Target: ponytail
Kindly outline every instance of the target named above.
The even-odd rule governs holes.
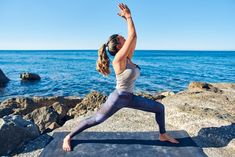
[[[110,74],[110,70],[109,67],[110,61],[106,51],[106,44],[103,44],[101,48],[98,51],[98,57],[96,65],[96,70],[105,76],[107,76]]]

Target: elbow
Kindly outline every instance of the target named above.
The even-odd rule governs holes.
[[[133,33],[129,36],[133,39],[137,39],[137,35],[136,32]]]
[[[133,36],[134,36],[134,39],[137,39],[137,36],[136,31]]]

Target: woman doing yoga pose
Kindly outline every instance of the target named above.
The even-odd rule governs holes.
[[[155,113],[155,118],[160,130],[160,141],[168,141],[172,143],[178,143],[178,141],[167,134],[165,128],[165,120],[164,105],[156,101],[139,96],[133,95],[134,85],[136,80],[140,74],[140,67],[131,61],[136,46],[137,36],[133,20],[129,9],[126,4],[121,3],[118,5],[121,12],[117,14],[122,17],[126,20],[128,29],[128,35],[126,41],[123,36],[116,34],[111,36],[106,44],[102,45],[98,52],[97,69],[100,73],[106,76],[110,74],[109,65],[109,58],[106,52],[106,47],[110,55],[114,56],[112,63],[115,72],[116,78],[116,88],[108,97],[105,103],[102,104],[100,109],[92,116],[83,120],[64,138],[63,143],[63,147],[64,151],[71,151],[71,146],[70,144],[71,138],[78,134],[86,129],[99,124],[103,122],[119,110],[124,107],[142,110]]]

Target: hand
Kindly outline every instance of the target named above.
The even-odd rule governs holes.
[[[120,3],[118,4],[120,11],[121,12],[117,14],[125,19],[129,18],[130,16],[131,18],[131,14],[130,10],[127,5],[123,4],[124,3]]]

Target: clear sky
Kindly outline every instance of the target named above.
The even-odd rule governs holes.
[[[107,39],[112,33],[118,33],[127,36],[127,30],[126,22],[121,18],[117,14],[119,10],[117,6],[119,1],[127,4],[131,10],[135,24],[138,38],[137,45],[137,49],[172,50],[235,50],[235,0],[137,0],[125,0],[121,1],[109,0],[0,0],[0,50],[18,50],[53,49],[98,49]]]

